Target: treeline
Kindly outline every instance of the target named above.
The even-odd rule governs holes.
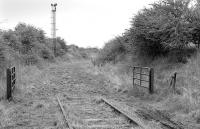
[[[64,55],[67,51],[68,49],[66,43],[63,38],[58,37],[57,39],[57,43],[56,47],[57,47],[56,51],[56,55],[54,54],[52,40],[49,38],[45,36],[45,32],[41,29],[35,27],[31,25],[28,25],[24,23],[19,23],[15,28],[14,30],[2,31],[0,31],[0,49],[1,61],[0,63],[3,64],[3,62],[7,62],[4,60],[8,60],[8,61],[12,58],[19,59],[21,63],[25,64],[26,65],[35,64],[42,60],[44,60],[53,61],[56,56],[60,56]]]
[[[41,65],[45,62],[55,62],[57,57],[66,61],[77,59],[87,59],[91,56],[95,54],[99,51],[97,48],[82,48],[75,45],[67,45],[66,41],[60,37],[56,37],[56,52],[54,52],[54,45],[52,39],[46,36],[45,37],[45,32],[41,29],[34,26],[23,23],[19,23],[14,29],[15,30],[5,30],[7,31],[0,30],[0,71],[12,64],[17,62],[18,64],[25,65]]]
[[[162,57],[173,56],[173,61],[178,62],[186,62],[188,57],[192,55],[196,51],[196,47],[200,42],[200,0],[195,1],[189,0],[161,0],[156,2],[152,3],[150,8],[145,8],[139,11],[132,19],[131,23],[131,27],[127,30],[121,35],[111,40],[105,45],[100,54],[98,59],[100,63],[110,61],[115,62],[119,60],[123,60],[125,58],[122,55],[132,54],[132,57],[137,57],[137,59],[141,59],[148,58],[154,60],[158,57]]]

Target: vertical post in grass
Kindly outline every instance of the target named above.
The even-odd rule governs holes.
[[[133,74],[133,88],[134,86],[134,73],[135,67],[133,67],[133,72],[132,70]]]
[[[11,84],[11,71],[8,67],[6,74],[7,72],[7,98],[9,101],[12,96],[11,94],[12,90],[10,89],[12,89]]]
[[[173,79],[173,93],[175,93],[176,87],[176,81],[177,73],[175,71]]]
[[[140,73],[139,71],[140,77],[140,86],[142,86],[142,67],[140,67]]]
[[[149,73],[149,93],[152,94],[154,93],[154,69],[152,68],[150,68]]]

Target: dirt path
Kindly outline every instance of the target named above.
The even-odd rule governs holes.
[[[127,96],[116,92],[110,87],[107,79],[103,75],[99,74],[93,74],[94,67],[90,66],[92,65],[86,61],[81,61],[77,62],[69,63],[64,63],[52,65],[47,68],[42,70],[37,76],[33,78],[29,84],[23,89],[16,89],[14,97],[14,101],[9,103],[6,101],[0,101],[0,128],[5,129],[62,129],[67,128],[57,102],[56,95],[60,98],[65,110],[68,111],[72,121],[72,124],[76,124],[76,128],[84,129],[89,128],[93,129],[96,128],[102,129],[103,128],[120,128],[129,129],[133,127],[138,129],[138,127],[134,125],[130,125],[128,121],[118,114],[118,115],[109,107],[104,104],[97,102],[101,96],[105,97],[122,102],[122,105],[124,105],[124,109],[131,110],[135,112],[139,112],[143,117],[148,116],[148,120],[156,119],[158,115],[153,118],[148,114],[150,111],[146,112],[146,114],[141,110],[133,109],[133,105],[141,105],[141,103],[136,99],[134,99],[134,104],[133,103],[127,108],[128,103]],[[152,125],[152,129],[156,126]]]
[[[34,78],[31,84],[27,85],[27,89],[19,92],[17,90],[14,96],[14,101],[9,103],[3,100],[0,104],[0,127],[6,129],[25,129],[29,128],[40,129],[44,129],[57,128],[61,129],[66,127],[64,122],[63,117],[59,109],[58,104],[56,100],[56,95],[62,98],[66,98],[68,96],[72,97],[75,96],[81,98],[85,98],[90,99],[100,95],[104,96],[109,94],[109,92],[106,88],[106,79],[102,76],[97,75],[95,76],[85,71],[86,67],[87,69],[88,62],[76,62],[72,63],[63,63],[58,65],[54,65],[47,68],[41,72],[41,74]]]

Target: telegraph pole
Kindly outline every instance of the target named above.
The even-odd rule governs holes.
[[[57,55],[56,52],[56,9],[57,3],[53,3],[55,4],[51,4],[52,10],[51,9],[52,13],[52,21],[51,25],[52,23],[52,28],[51,32],[52,38],[53,47],[54,55],[56,56]]]

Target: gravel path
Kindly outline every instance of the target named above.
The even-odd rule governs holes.
[[[30,80],[26,85],[18,85],[15,90],[14,96],[14,100],[10,102],[4,100],[0,102],[0,129],[66,129],[67,127],[64,118],[57,101],[56,97],[58,96],[67,114],[72,125],[77,129],[140,129],[137,125],[129,122],[126,118],[119,113],[115,112],[111,107],[100,101],[100,97],[105,97],[116,101],[122,108],[128,112],[136,113],[147,121],[149,129],[157,129],[165,124],[164,128],[168,129],[168,125],[175,127],[179,127],[179,124],[173,122],[160,111],[149,108],[139,100],[135,98],[129,97],[124,93],[119,93],[112,89],[109,82],[104,75],[95,73],[95,69],[88,61],[78,61],[69,63],[65,62],[58,64],[51,65],[46,68],[36,72],[37,74],[27,75]],[[164,124],[160,124],[161,121]]]
[[[14,101],[9,103],[6,101],[1,101],[0,104],[0,127],[4,129],[59,129],[66,128],[63,117],[59,108],[58,103],[56,100],[56,96],[60,97],[65,109],[71,113],[70,116],[73,124],[78,128],[83,126],[89,128],[122,128],[129,128],[130,125],[127,120],[118,115],[109,107],[104,104],[96,102],[97,98],[100,96],[107,96],[110,94],[110,90],[107,89],[107,81],[103,76],[99,75],[94,75],[87,72],[88,62],[76,62],[72,63],[64,63],[57,65],[53,65],[47,68],[42,70],[40,74],[33,78],[33,80],[30,84],[26,86],[28,88],[24,89],[16,88],[16,92],[14,96]]]

